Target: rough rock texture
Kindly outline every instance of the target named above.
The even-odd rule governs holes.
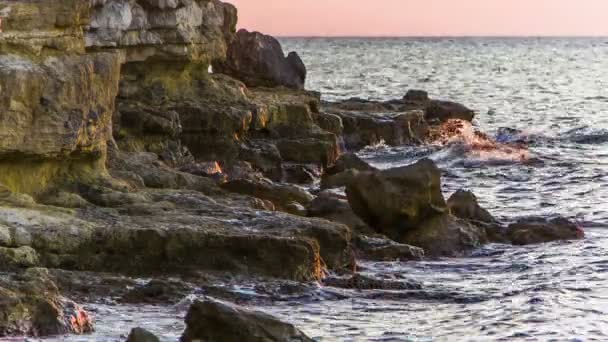
[[[133,328],[129,334],[127,338],[127,342],[160,342],[160,341],[155,335],[148,331],[142,328],[137,327],[139,328]]]
[[[75,303],[61,296],[55,284],[51,281],[47,269],[30,268],[18,276],[0,277],[0,337],[25,334],[31,336],[48,336],[72,333],[80,334],[92,332],[93,328],[92,321],[87,313]]]
[[[314,341],[292,325],[281,321],[265,313],[253,311],[213,299],[208,298],[193,303],[186,317],[187,328],[180,340],[181,342],[207,341],[246,342],[298,341]]]
[[[464,190],[458,190],[448,199],[447,204],[451,213],[457,217],[471,221],[488,224],[497,223],[497,220],[485,209],[480,206],[476,197],[472,192]]]
[[[447,211],[447,207],[441,191],[440,176],[440,171],[431,160],[425,159],[411,165],[387,170],[360,172],[347,187],[347,194],[349,203],[356,214],[377,231],[393,238],[398,237],[410,229],[416,228],[423,221],[436,215]]]
[[[506,233],[507,238],[515,245],[523,245],[543,243],[554,241],[569,240],[575,240],[584,238],[584,231],[574,223],[564,217],[559,217],[551,219],[531,217],[529,218],[523,218],[508,226]]]
[[[398,241],[421,248],[425,251],[425,256],[434,257],[449,257],[466,255],[466,253],[487,243],[487,237],[485,229],[473,225],[468,222],[447,214],[440,214],[432,217],[425,221],[420,223],[417,228],[408,231],[398,238]]]
[[[243,80],[246,85],[253,87],[272,87],[283,86],[303,90],[306,77],[306,67],[296,52],[290,52],[286,58],[280,44],[275,38],[256,32],[252,32],[242,29],[237,32],[235,37],[228,49],[227,60],[214,64],[214,70],[234,77]]]
[[[419,260],[423,258],[425,254],[423,249],[409,245],[398,243],[387,238],[379,237],[370,237],[362,235],[359,235],[355,242],[358,257],[369,260],[378,261],[396,261]]]

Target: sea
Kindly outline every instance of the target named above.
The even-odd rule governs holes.
[[[443,190],[446,197],[461,188],[474,191],[483,206],[505,222],[529,215],[548,217],[561,215],[576,221],[586,232],[585,240],[520,247],[488,244],[469,257],[417,262],[363,262],[360,267],[364,273],[391,280],[407,279],[422,284],[422,289],[406,291],[345,291],[313,300],[297,300],[272,303],[258,308],[292,323],[318,341],[608,341],[608,158],[608,38],[281,38],[284,50],[298,52],[308,68],[307,89],[321,91],[324,100],[333,101],[356,97],[374,100],[401,98],[409,89],[426,90],[434,98],[461,102],[476,111],[473,127],[500,141],[524,142],[533,164],[504,153],[479,153],[460,144],[424,147],[375,145],[364,149],[359,155],[377,167],[387,168],[409,164],[426,157],[435,160],[443,172]],[[156,332],[165,341],[176,341],[183,328],[183,311],[174,312],[155,307],[122,307],[91,305],[97,317],[98,332],[94,336],[69,338],[74,341],[116,341],[135,324]]]

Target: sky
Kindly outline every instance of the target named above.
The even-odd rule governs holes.
[[[225,0],[236,5],[239,10],[239,28],[244,28],[278,36],[608,36],[608,0]]]

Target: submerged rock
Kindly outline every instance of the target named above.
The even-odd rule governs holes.
[[[506,232],[506,235],[510,242],[516,245],[523,245],[544,243],[554,241],[583,239],[585,235],[583,229],[568,219],[561,217],[550,219],[535,217],[528,218],[523,218],[514,223],[509,225]]]
[[[209,298],[194,302],[190,308],[186,317],[186,329],[179,341],[184,342],[209,341],[244,342],[281,342],[286,341],[301,342],[314,341],[292,325],[281,321],[274,317],[262,312],[249,310],[235,305]]]
[[[235,37],[228,49],[226,61],[214,64],[214,71],[227,74],[242,80],[249,86],[270,87],[282,86],[299,89],[303,89],[306,77],[306,67],[296,52],[291,52],[286,58],[279,42],[273,37],[256,32],[252,32],[242,29],[237,32]]]
[[[358,273],[351,276],[345,277],[329,277],[323,280],[323,285],[333,287],[350,289],[365,290],[402,290],[421,289],[422,285],[418,283],[399,281],[380,279],[369,277]]]

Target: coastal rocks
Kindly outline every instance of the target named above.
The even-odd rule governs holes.
[[[379,261],[396,261],[421,260],[425,254],[423,249],[421,248],[396,242],[387,238],[379,237],[372,237],[363,235],[359,235],[355,240],[355,245],[358,257],[366,260]]]
[[[308,208],[308,215],[312,217],[317,217],[326,219],[330,221],[344,224],[352,229],[353,232],[358,233],[369,233],[374,231],[353,212],[347,200],[339,197],[329,192],[323,191],[311,202]]]
[[[280,341],[314,341],[302,332],[290,324],[281,321],[263,312],[253,311],[213,299],[207,298],[203,300],[194,302],[190,308],[186,317],[186,329],[180,340],[182,342],[207,341],[245,342]]]
[[[497,223],[497,220],[485,209],[480,206],[476,197],[472,192],[461,189],[457,191],[448,199],[447,204],[452,214],[459,218],[480,223],[484,223],[488,224]]]
[[[567,219],[562,217],[558,217],[550,219],[533,217],[523,218],[508,226],[506,233],[507,238],[515,245],[523,245],[544,243],[553,241],[568,240],[575,240],[584,238],[584,231],[574,223]]]
[[[399,237],[398,241],[422,248],[426,257],[447,257],[462,256],[474,249],[480,247],[488,241],[485,229],[473,225],[468,222],[447,214],[440,214],[432,217],[425,221],[420,223],[415,229],[408,230]]]
[[[89,333],[93,331],[93,323],[88,314],[78,305],[60,295],[55,284],[50,279],[47,269],[31,268],[18,275],[3,276],[0,280],[0,316],[0,336],[23,335],[40,337],[72,333],[79,334]]]
[[[474,111],[461,104],[454,102],[449,101],[431,100],[428,104],[425,111],[425,119],[428,121],[435,121],[444,122],[451,119],[457,119],[467,121],[472,121],[475,115]]]
[[[262,179],[257,181],[242,179],[227,182],[221,185],[222,189],[232,192],[251,196],[265,200],[271,201],[277,208],[281,209],[291,202],[295,202],[307,207],[312,201],[314,197],[304,189],[295,185],[274,183],[267,179]]]
[[[440,171],[431,160],[423,159],[412,165],[387,170],[360,172],[347,187],[346,191],[349,202],[354,212],[373,228],[379,232],[397,240],[404,233],[419,226],[423,221],[437,215],[447,212],[448,208],[441,192],[440,179]]]
[[[332,287],[349,289],[366,290],[404,290],[421,289],[422,285],[418,283],[377,279],[357,273],[351,276],[345,277],[329,277],[323,280],[323,285]]]
[[[160,340],[154,334],[150,332],[145,329],[137,327],[132,329],[127,338],[127,342],[160,342]]]
[[[291,52],[286,58],[280,44],[275,38],[256,32],[250,32],[241,28],[236,34],[228,49],[226,61],[214,64],[214,71],[227,74],[244,81],[250,87],[270,87],[283,86],[303,90],[306,77],[306,67],[296,52]]]
[[[111,133],[111,123],[115,97],[118,91],[120,60],[116,54],[99,53],[95,54],[48,57],[39,62],[19,55],[0,55],[0,115],[3,119],[0,125],[0,182],[14,191],[29,193],[39,193],[70,174],[90,178],[92,173],[102,174],[104,169],[99,162],[105,154],[106,142]]]

